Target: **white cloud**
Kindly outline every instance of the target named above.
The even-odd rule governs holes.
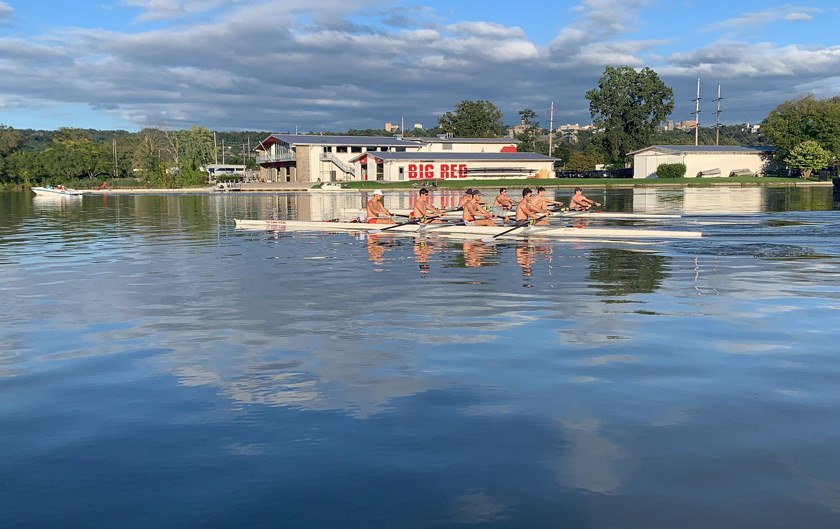
[[[813,18],[812,14],[820,13],[823,10],[819,8],[804,8],[787,5],[782,7],[772,8],[761,11],[747,12],[740,16],[728,19],[714,24],[708,27],[707,30],[724,30],[735,29],[742,30],[748,27],[761,26],[780,20],[799,21]]]
[[[2,1],[0,1],[0,22],[1,22],[10,17],[14,11],[9,5]]]
[[[212,128],[244,128],[266,130],[336,130],[373,127],[400,116],[432,127],[438,116],[462,99],[488,99],[504,111],[508,122],[523,108],[545,109],[554,100],[557,119],[583,123],[590,119],[584,93],[595,85],[605,65],[650,66],[677,91],[677,101],[693,99],[693,92],[681,98],[679,88],[700,76],[724,83],[731,91],[748,92],[771,85],[787,87],[762,99],[781,101],[796,95],[795,86],[832,77],[840,68],[840,48],[726,40],[686,48],[688,37],[677,31],[673,36],[644,30],[645,11],[654,1],[584,0],[577,5],[572,19],[559,28],[555,40],[543,47],[529,40],[522,27],[480,20],[437,22],[438,12],[420,7],[402,10],[397,24],[393,23],[393,6],[378,0],[241,0],[235,2],[180,0],[124,0],[123,4],[141,8],[148,17],[210,9],[203,16],[182,18],[174,25],[159,21],[151,31],[53,27],[52,32],[15,38],[0,36],[0,97],[10,105],[47,102],[104,109],[116,116],[131,116],[138,128],[150,123],[179,127],[200,123]],[[778,8],[776,18],[814,11],[802,8]]]

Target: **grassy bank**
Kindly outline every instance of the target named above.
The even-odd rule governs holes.
[[[521,188],[527,187],[534,188],[541,186],[546,188],[585,187],[661,187],[665,186],[686,187],[741,186],[790,185],[811,185],[818,183],[816,179],[809,180],[781,177],[744,177],[673,179],[608,179],[600,178],[594,179],[578,178],[526,179],[483,179],[479,181],[473,180],[438,180],[422,182],[428,189],[459,190],[473,187],[488,188],[510,187]],[[363,182],[345,182],[346,186],[351,189],[407,189],[423,187],[420,183],[405,181],[397,182],[365,181]],[[819,184],[830,184],[830,182],[819,182]]]

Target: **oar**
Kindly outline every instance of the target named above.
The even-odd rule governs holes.
[[[377,234],[392,229],[407,225],[417,224],[420,223],[420,219],[415,219],[409,221],[392,225],[381,229],[373,230],[369,233]],[[447,211],[443,211],[440,215],[429,216],[425,218],[428,220],[435,219],[441,217]]]
[[[483,238],[482,242],[488,243],[492,242],[497,238],[529,225],[531,219],[525,219],[520,221],[517,221],[515,226],[509,229],[495,235],[491,237]],[[534,223],[538,222],[549,215],[543,215],[534,219],[533,218]]]

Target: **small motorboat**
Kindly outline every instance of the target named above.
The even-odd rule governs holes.
[[[32,191],[39,196],[82,196],[83,192],[78,190],[72,189],[59,185],[60,186],[40,186],[32,187]]]

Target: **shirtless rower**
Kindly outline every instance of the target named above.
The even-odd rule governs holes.
[[[532,197],[531,204],[531,208],[538,213],[546,214],[551,213],[547,206],[551,205],[555,205],[562,208],[562,202],[549,199],[544,195],[546,191],[544,187],[538,187],[536,195]]]
[[[573,194],[569,200],[569,211],[586,211],[593,206],[601,206],[601,204],[584,196],[580,187],[576,187]]]
[[[443,212],[429,203],[429,192],[426,188],[422,188],[419,192],[419,197],[415,203],[415,206],[409,215],[410,220],[415,220],[421,223],[438,223],[442,222],[439,217],[443,215]]]
[[[459,203],[456,209],[459,210],[463,210],[465,203],[472,200],[472,189],[468,188],[460,198]]]
[[[533,192],[529,187],[522,190],[522,199],[517,206],[516,215],[516,220],[517,224],[521,224],[533,222],[536,225],[548,225],[548,221],[544,218],[541,218],[533,208],[531,201]]]
[[[390,224],[394,223],[393,218],[393,214],[388,210],[384,206],[380,201],[383,195],[383,191],[377,189],[373,192],[373,196],[367,203],[366,208],[367,222],[373,224],[377,223],[386,224]]]
[[[500,188],[499,193],[494,200],[493,206],[502,208],[510,210],[514,208],[514,204],[512,200],[508,197],[507,192],[507,188]]]
[[[491,219],[491,214],[480,207],[481,193],[478,189],[473,190],[468,190],[470,193],[471,200],[464,203],[463,215],[463,219],[466,225],[479,226],[497,226]]]
[[[507,196],[507,188],[501,188],[498,195],[495,197],[491,211],[497,216],[508,217],[510,213],[514,211],[515,207],[514,202]]]

